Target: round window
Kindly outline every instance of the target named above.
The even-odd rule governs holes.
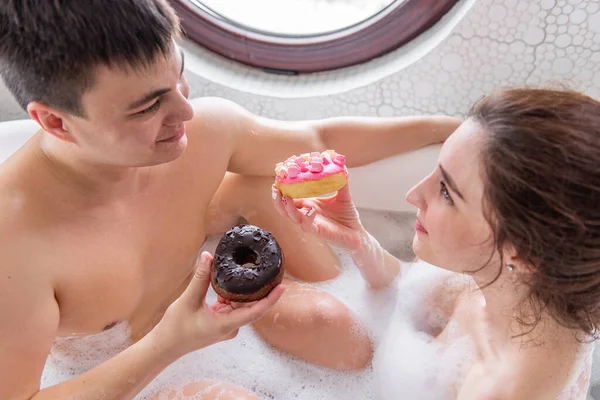
[[[433,25],[456,4],[457,0],[206,0],[169,0],[181,19],[185,36],[202,46],[227,58],[272,72],[290,75],[330,70],[362,63],[387,53],[410,41]]]

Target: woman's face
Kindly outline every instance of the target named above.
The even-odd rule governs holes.
[[[420,259],[442,268],[457,272],[473,271],[486,265],[494,251],[491,228],[484,217],[482,205],[483,193],[483,183],[480,162],[480,152],[483,135],[482,128],[474,120],[467,120],[451,135],[442,147],[436,168],[426,177],[409,191],[406,196],[408,202],[418,208],[415,236],[413,242],[413,250]]]

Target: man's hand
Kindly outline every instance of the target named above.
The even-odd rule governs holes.
[[[244,307],[240,307],[225,301],[221,297],[210,307],[206,302],[206,296],[210,283],[213,258],[208,252],[203,252],[201,256],[194,276],[187,289],[168,309],[160,322],[155,329],[157,334],[165,335],[161,337],[181,355],[203,348],[222,341],[234,338],[237,334],[240,327],[251,323],[259,319],[279,300],[285,289],[281,284],[274,288],[267,297]]]

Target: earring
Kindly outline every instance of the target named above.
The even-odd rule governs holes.
[[[514,265],[510,264],[507,264],[506,266],[509,271],[512,272],[514,269]]]

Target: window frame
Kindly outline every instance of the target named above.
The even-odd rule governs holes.
[[[288,75],[326,71],[360,64],[393,51],[412,40],[433,26],[457,4],[460,0],[397,0],[379,13],[364,21],[349,27],[325,34],[309,36],[273,35],[255,30],[226,19],[201,4],[201,0],[169,0],[181,20],[184,35],[194,42],[220,55],[235,61],[270,72]]]

